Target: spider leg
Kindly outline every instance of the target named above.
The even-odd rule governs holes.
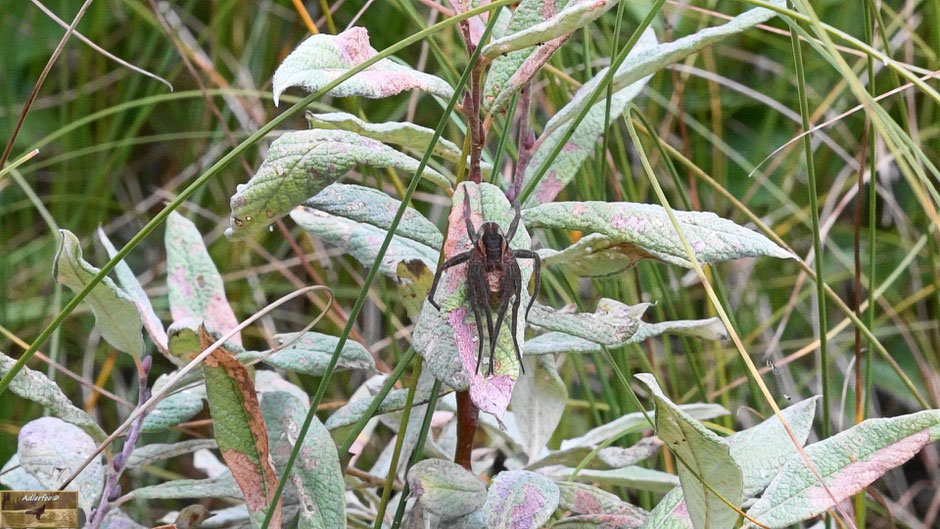
[[[506,233],[506,238],[507,242],[511,242],[517,230],[521,215],[520,205],[518,201],[514,200],[512,205],[514,212],[514,216],[508,229]]]
[[[513,250],[513,255],[517,258],[526,258],[533,259],[534,263],[533,273],[534,283],[534,290],[526,309],[525,316],[526,322],[528,318],[529,312],[537,297],[540,291],[540,278],[541,258],[535,251],[522,249],[518,250]]]
[[[472,211],[470,205],[469,196],[465,191],[464,200],[464,209],[466,226],[468,237],[475,246],[478,242],[479,238],[477,231],[474,227],[472,221]]]
[[[471,262],[468,266],[467,281],[468,295],[475,320],[478,337],[478,351],[476,369],[476,373],[479,373],[483,357],[484,341],[481,312],[479,305],[476,301],[480,297],[478,291],[478,283],[475,279],[475,274],[482,273],[482,267]]]
[[[511,318],[511,325],[513,342],[518,362],[520,367],[521,373],[525,373],[521,350],[518,342],[517,331],[518,314],[521,302],[522,282],[521,270],[517,262],[512,263],[511,272],[514,282],[511,286],[515,296],[513,303]]]
[[[495,335],[492,335],[490,342],[490,363],[488,375],[492,375],[494,367],[494,356],[498,338],[504,318],[508,309],[510,297],[509,295],[504,295],[499,308],[495,329]],[[507,280],[509,281],[509,291],[513,291],[513,281],[512,272],[510,271],[507,276]],[[512,333],[515,341],[514,328]]]
[[[440,266],[436,272],[428,295],[428,299],[433,307],[440,311],[440,305],[434,300],[434,296],[443,271],[447,269],[467,261],[471,257],[471,252],[468,251],[454,256],[447,260]]]

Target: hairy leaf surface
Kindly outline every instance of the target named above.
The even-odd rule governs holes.
[[[368,31],[361,27],[353,27],[336,35],[322,34],[314,35],[306,39],[284,59],[275,72],[273,80],[274,104],[278,104],[280,95],[289,87],[298,86],[312,92],[319,90],[349,70],[374,57],[378,53],[370,46]],[[421,72],[395,62],[388,58],[383,58],[330,90],[328,94],[335,97],[358,96],[369,98],[384,98],[409,90],[419,89],[449,100],[454,91],[446,82],[435,76]]]

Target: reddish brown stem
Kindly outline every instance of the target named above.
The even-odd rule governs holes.
[[[457,408],[457,444],[455,454],[454,462],[469,470],[471,469],[471,455],[473,447],[473,443],[478,425],[478,420],[479,410],[472,401],[468,390],[456,392]]]

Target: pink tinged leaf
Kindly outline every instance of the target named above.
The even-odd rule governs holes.
[[[238,321],[225,295],[224,282],[206,248],[201,235],[193,223],[180,214],[174,212],[168,217],[165,238],[167,252],[168,290],[171,316],[175,322],[190,319],[207,322],[214,332],[225,333],[237,327]],[[241,345],[241,334],[235,334],[230,341],[237,345]]]
[[[519,374],[519,367],[510,332],[511,318],[507,317],[497,342],[492,376],[488,376],[489,344],[485,332],[481,334],[466,298],[466,265],[458,265],[445,271],[435,297],[441,307],[440,313],[427,302],[421,310],[414,334],[416,350],[428,360],[429,368],[435,376],[458,391],[469,389],[472,400],[482,410],[501,418],[508,406],[513,385]],[[501,190],[489,184],[478,185],[464,182],[456,190],[450,215],[448,236],[444,244],[444,255],[448,258],[468,250],[471,245],[464,216],[463,202],[469,196],[473,226],[477,228],[485,221],[497,222],[505,231],[512,220],[513,211]],[[520,225],[510,246],[514,248],[530,248],[531,241],[525,227]],[[532,271],[532,263],[520,261],[524,285],[528,284]],[[484,363],[477,371],[478,340],[484,340]],[[521,344],[525,323],[520,316],[515,331]],[[528,291],[523,289],[521,304],[524,308],[528,302]]]
[[[377,52],[371,47],[367,30],[361,27],[353,27],[337,35],[320,34],[309,37],[287,56],[275,72],[273,80],[274,103],[278,105],[280,96],[288,87],[299,86],[313,92],[321,89],[347,71],[374,57]],[[381,98],[395,95],[404,91],[418,89],[446,99],[452,96],[453,90],[445,81],[437,77],[417,71],[384,57],[329,91],[329,95],[338,97],[359,96],[370,98]]]
[[[505,471],[498,474],[493,481],[483,507],[483,514],[488,528],[496,529],[535,529],[542,526],[549,518],[558,505],[559,499],[559,489],[551,480],[539,474],[527,471]]]
[[[799,454],[792,456],[756,503],[748,510],[748,514],[770,528],[784,527],[817,515],[834,506],[834,501],[841,501],[864,489],[891,469],[903,464],[928,444],[940,438],[940,410],[926,410],[917,413],[893,418],[867,420],[845,431],[804,448],[806,455],[821,475],[832,496],[824,490]]]

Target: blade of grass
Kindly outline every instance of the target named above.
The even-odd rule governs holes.
[[[830,436],[831,424],[830,411],[831,397],[828,348],[826,339],[827,323],[824,270],[824,257],[820,233],[817,182],[813,149],[811,138],[803,135],[804,152],[807,176],[809,203],[812,224],[813,246],[815,254],[814,265],[816,276],[816,293],[820,363],[820,383],[822,390],[822,434],[824,438]],[[809,106],[806,91],[804,64],[802,54],[802,44],[796,32],[791,32],[791,48],[796,72],[799,104],[803,130],[810,129]]]

